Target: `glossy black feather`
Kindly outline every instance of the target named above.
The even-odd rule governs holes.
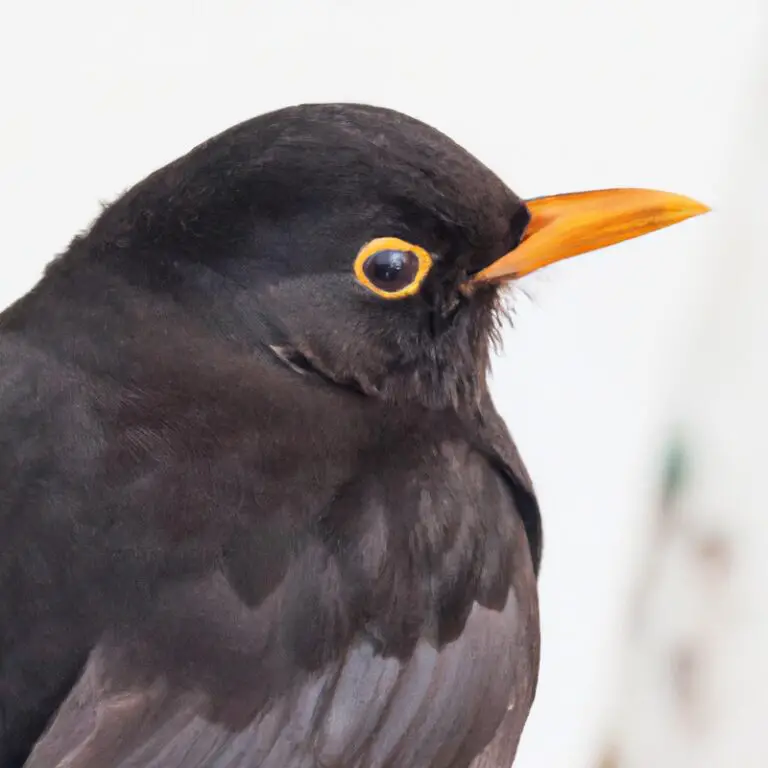
[[[529,479],[488,395],[485,378],[498,304],[495,288],[469,299],[455,292],[459,281],[518,241],[522,204],[488,170],[441,134],[397,113],[359,106],[321,105],[284,110],[235,127],[149,177],[116,202],[48,269],[41,283],[0,317],[0,767],[20,766],[38,741],[29,766],[221,766],[462,768],[494,741],[476,766],[509,765],[533,697],[538,666],[538,626],[535,577],[541,549],[540,517]],[[382,234],[404,237],[429,249],[438,260],[419,297],[385,303],[353,281],[351,262],[362,243]]]

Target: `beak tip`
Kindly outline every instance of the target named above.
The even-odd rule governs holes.
[[[686,218],[693,217],[711,212],[711,207],[699,201],[689,197],[681,196],[681,212],[686,212]]]
[[[670,218],[667,225],[680,223],[686,220],[710,213],[712,211],[711,207],[692,198],[681,196],[679,201],[679,205],[671,206],[668,210],[668,214]],[[672,212],[676,209],[676,215]]]

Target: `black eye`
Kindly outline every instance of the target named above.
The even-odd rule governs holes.
[[[400,291],[412,284],[419,274],[420,260],[415,252],[407,250],[385,249],[374,253],[365,260],[363,267],[363,272],[372,285],[384,292],[393,293]]]
[[[382,299],[403,299],[417,294],[434,261],[429,253],[421,247],[395,237],[380,237],[370,241],[361,248],[354,261],[353,269],[357,281]]]

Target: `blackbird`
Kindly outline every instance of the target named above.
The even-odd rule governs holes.
[[[81,768],[449,768],[510,766],[533,699],[539,667],[537,577],[542,548],[540,512],[529,476],[488,392],[487,369],[504,310],[504,285],[549,263],[661,228],[708,210],[689,198],[643,189],[604,190],[523,201],[478,160],[433,128],[395,111],[363,105],[315,104],[283,109],[234,126],[151,175],[118,198],[48,266],[39,284],[0,315],[0,767]]]

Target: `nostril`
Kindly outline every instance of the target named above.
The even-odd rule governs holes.
[[[508,250],[512,250],[518,246],[523,239],[527,228],[530,223],[532,216],[530,211],[525,204],[521,204],[519,208],[515,211],[510,221],[510,225],[511,243]]]
[[[508,233],[496,247],[480,252],[473,253],[471,261],[466,268],[466,276],[470,278],[482,271],[507,253],[516,249],[522,241],[531,219],[531,213],[525,204],[520,203],[509,220]]]

